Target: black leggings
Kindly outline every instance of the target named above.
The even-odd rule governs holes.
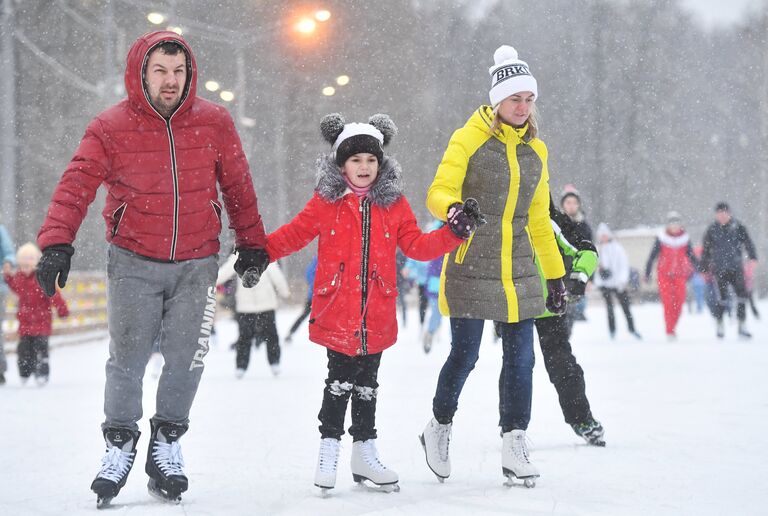
[[[328,359],[328,372],[321,410],[317,416],[321,423],[319,429],[322,437],[340,439],[344,432],[343,428],[348,402],[352,397],[351,409],[352,423],[349,432],[355,441],[362,441],[376,438],[375,417],[378,384],[377,377],[382,353],[358,356],[349,356],[328,349],[327,353]]]
[[[719,271],[714,273],[715,282],[719,296],[714,311],[715,318],[719,320],[722,319],[729,296],[728,285],[732,286],[737,298],[737,316],[739,321],[744,321],[746,318],[746,302],[749,296],[745,286],[743,269],[735,269]]]
[[[49,336],[21,336],[19,340],[17,348],[19,375],[23,378],[28,378],[33,374],[38,377],[49,377]]]
[[[251,345],[259,346],[262,342],[266,342],[267,348],[267,357],[270,365],[279,364],[281,351],[275,321],[275,311],[269,311],[257,313],[237,313],[236,317],[239,328],[239,337],[236,343],[236,368],[241,369],[247,369],[250,359]]]
[[[616,297],[624,313],[627,322],[627,326],[630,333],[635,333],[635,328],[633,318],[630,309],[630,304],[629,295],[626,290],[620,291],[610,288],[602,288],[600,289],[605,300],[607,310],[609,330],[611,335],[615,334],[616,327],[613,303],[612,296]]]

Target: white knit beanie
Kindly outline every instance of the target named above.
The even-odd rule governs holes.
[[[491,104],[494,108],[504,99],[519,92],[528,91],[534,93],[534,98],[538,99],[537,80],[531,75],[527,63],[519,59],[517,51],[511,46],[502,44],[494,53],[494,65],[488,69],[491,76],[491,88],[489,94]]]

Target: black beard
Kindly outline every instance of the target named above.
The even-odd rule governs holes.
[[[176,100],[169,104],[164,102],[159,94],[156,98],[150,98],[150,103],[163,117],[168,118],[175,111],[179,104],[181,99],[180,98]]]

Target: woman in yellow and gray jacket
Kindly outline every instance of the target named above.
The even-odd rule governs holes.
[[[477,199],[487,220],[470,239],[444,259],[439,300],[441,312],[451,318],[452,350],[441,371],[433,403],[433,417],[420,437],[425,450],[428,465],[441,482],[451,474],[448,448],[453,418],[462,388],[477,359],[485,320],[501,321],[503,346],[503,364],[499,382],[500,424],[503,438],[502,466],[505,477],[523,479],[528,487],[534,485],[538,472],[529,460],[525,434],[530,418],[533,364],[533,318],[546,310],[534,255],[539,259],[548,287],[546,308],[555,313],[565,312],[564,268],[549,217],[549,194],[546,145],[537,136],[536,110],[537,84],[526,63],[520,60],[514,48],[504,45],[496,50],[491,75],[490,105],[481,106],[452,136],[427,196],[427,206],[433,215],[452,224],[456,218],[450,215],[467,199]]]

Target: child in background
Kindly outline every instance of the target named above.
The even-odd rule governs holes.
[[[292,325],[285,339],[286,343],[292,343],[293,334],[297,331],[301,324],[310,314],[312,302],[314,280],[317,267],[317,257],[315,254],[310,261],[305,270],[305,278],[308,286],[307,297],[303,311],[297,318]]]
[[[272,262],[262,274],[258,283],[253,288],[246,288],[238,276],[235,294],[235,316],[238,324],[239,334],[236,344],[236,376],[239,380],[244,376],[249,364],[252,344],[257,348],[265,341],[267,349],[267,359],[273,374],[279,376],[281,351],[276,325],[275,312],[278,306],[278,295],[284,299],[290,297],[290,291],[286,280],[278,264]],[[219,270],[217,284],[222,284],[236,276],[234,265],[237,258],[237,254],[232,254]]]
[[[69,313],[67,305],[60,293],[56,292],[52,298],[48,298],[39,286],[34,273],[41,256],[40,250],[33,243],[26,243],[19,248],[17,254],[18,271],[12,273],[10,263],[3,263],[3,274],[5,282],[18,298],[17,318],[19,322],[19,339],[17,350],[19,374],[24,385],[34,373],[38,385],[45,385],[49,379],[49,338],[52,328],[52,316],[51,305],[55,306],[59,318],[67,317]]]
[[[396,251],[398,246],[407,256],[421,260],[430,260],[451,251],[470,236],[477,223],[461,208],[452,210],[448,226],[432,233],[423,234],[402,191],[401,168],[395,160],[384,156],[383,148],[397,131],[388,115],[375,115],[366,123],[345,123],[340,114],[330,114],[321,121],[321,133],[332,146],[332,152],[318,159],[315,193],[300,213],[290,222],[268,236],[267,250],[272,261],[298,251],[319,237],[318,260],[309,330],[309,340],[327,347],[328,373],[319,417],[321,438],[315,482],[324,492],[335,486],[340,444],[348,402],[351,398],[352,425],[349,430],[353,438],[351,468],[355,482],[369,481],[388,490],[397,490],[398,474],[380,463],[376,447],[375,414],[378,388],[377,377],[382,352],[397,341],[396,303],[397,289]]]

